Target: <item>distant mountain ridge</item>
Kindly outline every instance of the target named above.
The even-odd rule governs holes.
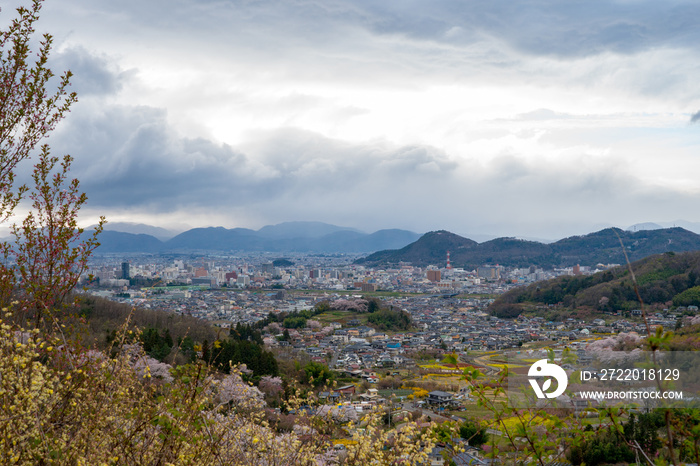
[[[337,226],[321,222],[315,222],[296,221],[292,222],[286,222],[274,225],[268,225],[261,228],[257,231],[257,235],[266,238],[320,238],[327,235],[340,232],[352,232],[361,234],[365,234],[358,229]]]
[[[266,226],[258,230],[239,228],[228,229],[223,227],[193,228],[164,241],[151,235],[120,231],[106,230],[98,237],[101,245],[97,250],[98,253],[126,253],[131,252],[150,253],[198,251],[252,251],[320,253],[367,253],[384,249],[399,248],[418,239],[420,235],[410,231],[394,229],[381,230],[368,234],[355,229],[337,226],[320,222],[288,222],[282,224]]]
[[[633,231],[609,228],[585,235],[568,237],[552,243],[544,243],[513,238],[498,238],[480,243],[444,230],[430,232],[423,235],[404,230],[394,229],[381,230],[368,234],[355,229],[317,222],[289,222],[267,226],[259,229],[212,227],[190,229],[166,240],[147,234],[115,230],[121,228],[144,232],[151,228],[158,228],[139,224],[113,224],[112,229],[104,231],[99,238],[101,245],[97,253],[150,253],[204,251],[225,251],[325,253],[368,253],[368,257],[358,260],[358,264],[381,265],[408,262],[418,266],[434,265],[443,266],[446,262],[446,253],[450,250],[452,266],[472,269],[485,264],[525,267],[531,265],[546,267],[571,266],[578,264],[594,266],[599,263],[624,263],[624,257],[616,231],[625,245],[630,260],[637,260],[652,254],[700,250],[700,235],[679,227]]]
[[[125,233],[129,233],[138,235],[143,234],[152,236],[162,241],[165,241],[177,235],[177,231],[167,229],[150,225],[132,222],[112,222],[110,221],[105,224],[104,230]],[[88,229],[94,229],[95,225],[88,227]]]
[[[163,242],[154,236],[143,234],[137,234],[121,232],[117,231],[105,230],[98,237],[99,246],[96,251],[100,253],[117,253],[126,252],[149,253],[158,252],[162,248]],[[83,234],[86,239],[91,232],[87,231]]]
[[[638,260],[651,255],[667,252],[683,252],[700,250],[700,235],[679,227],[662,229],[637,231],[635,232],[609,228],[585,235],[568,237],[548,244],[511,238],[499,238],[481,243],[477,243],[471,240],[446,231],[437,231],[427,233],[417,241],[401,249],[379,251],[357,261],[358,264],[374,265],[407,262],[420,266],[435,265],[442,265],[446,263],[446,252],[450,251],[452,266],[470,269],[486,264],[520,267],[524,267],[532,265],[544,267],[562,267],[578,265],[593,266],[599,263],[626,263],[620,240],[624,244],[630,260]]]

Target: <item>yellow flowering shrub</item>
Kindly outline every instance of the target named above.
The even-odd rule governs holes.
[[[133,348],[114,357],[87,357],[84,349],[63,347],[52,348],[41,338],[39,332],[25,332],[0,319],[0,465],[69,464],[180,464],[184,465],[231,464],[317,464],[317,458],[327,450],[327,442],[302,440],[297,434],[278,434],[265,420],[257,398],[248,410],[243,399],[234,406],[216,401],[221,391],[213,388],[216,380],[203,364],[182,366],[172,370],[172,382],[166,383],[157,378],[141,375],[134,361]]]
[[[320,465],[333,463],[335,452],[325,424],[331,422],[319,416],[298,416],[293,432],[281,433],[268,423],[258,391],[234,374],[224,376],[211,372],[204,363],[171,368],[167,377],[162,376],[163,367],[150,370],[147,357],[134,345],[125,345],[111,357],[99,352],[71,346],[35,331],[28,332],[11,324],[4,311],[0,315],[0,465],[66,464],[105,465],[160,464],[189,465]],[[428,429],[424,432],[414,423],[402,424],[400,428],[388,429],[380,423],[382,413],[372,413],[363,419],[351,439],[347,440],[346,464],[415,464],[425,458],[433,445]]]

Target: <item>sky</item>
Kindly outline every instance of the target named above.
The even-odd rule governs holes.
[[[51,65],[55,70],[72,69],[79,101],[48,140],[55,154],[71,153],[75,158],[72,172],[90,199],[81,214],[83,223],[92,223],[100,214],[115,222],[138,222],[170,228],[213,226],[258,228],[287,221],[321,221],[371,232],[396,227],[421,233],[442,228],[465,236],[486,235],[550,239],[643,222],[700,221],[700,30],[698,1],[465,1],[223,0],[46,0],[37,29],[55,36]],[[11,17],[16,0],[0,12],[2,25]]]

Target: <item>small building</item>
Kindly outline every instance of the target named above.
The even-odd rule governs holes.
[[[336,392],[344,395],[353,395],[356,393],[356,389],[355,385],[349,384],[351,385],[346,385],[338,388],[337,387]]]
[[[437,406],[441,407],[449,405],[454,402],[454,398],[453,394],[446,392],[437,390],[431,392],[428,394],[427,403],[432,406]]]

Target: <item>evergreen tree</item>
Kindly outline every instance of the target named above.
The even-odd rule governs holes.
[[[209,363],[211,360],[211,354],[208,340],[204,340],[203,344],[202,345],[202,360],[203,360]]]

